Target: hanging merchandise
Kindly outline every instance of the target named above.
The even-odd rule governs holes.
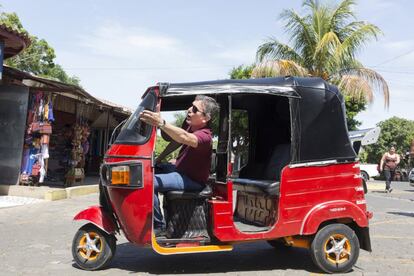
[[[76,124],[73,129],[72,134],[73,132],[72,141],[72,149],[70,155],[70,159],[69,164],[70,166],[65,176],[65,185],[70,186],[76,181],[83,181],[85,175],[84,171],[86,155],[89,149],[89,145],[88,138],[90,134],[89,126],[84,123],[84,125]]]
[[[49,94],[48,103],[48,116],[47,118],[49,122],[54,122],[55,120],[53,110],[53,101],[56,95],[52,95],[54,96],[52,98]]]
[[[47,149],[52,131],[51,121],[49,119],[50,113],[53,117],[53,105],[50,94],[46,94],[41,92],[30,93],[27,120],[27,129],[24,141],[24,148],[22,160],[20,183],[23,184],[31,184],[38,185],[38,183],[43,183],[45,177],[47,173],[47,160],[49,156]]]
[[[80,103],[77,106],[77,116],[76,120],[77,122],[72,131],[72,149],[70,155],[69,168],[65,176],[65,185],[70,186],[76,181],[82,182],[85,176],[85,164],[86,156],[89,150],[89,145],[88,138],[90,134],[90,130],[88,124],[88,120],[84,116],[88,111],[86,106]]]

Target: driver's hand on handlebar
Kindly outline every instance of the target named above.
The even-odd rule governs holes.
[[[144,111],[140,113],[140,120],[144,122],[153,126],[159,126],[163,121],[163,120],[160,115],[160,113],[154,112],[148,110],[144,110]]]
[[[161,164],[162,160],[158,158],[160,157],[158,156],[155,160],[155,165],[157,165]]]

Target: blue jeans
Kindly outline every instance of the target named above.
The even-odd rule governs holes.
[[[168,163],[163,164],[157,165],[156,169],[156,173],[154,176],[154,228],[161,228],[165,227],[165,223],[161,212],[159,200],[158,196],[158,192],[164,193],[170,191],[201,191],[205,186],[201,184],[192,180],[184,174],[176,172],[176,168],[175,165]]]

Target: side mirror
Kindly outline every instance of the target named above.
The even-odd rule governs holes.
[[[376,127],[368,131],[363,138],[361,142],[361,144],[362,146],[376,143],[378,140],[380,133],[380,127]]]

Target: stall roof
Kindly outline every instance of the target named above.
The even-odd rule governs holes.
[[[4,58],[7,58],[12,57],[16,55],[29,46],[31,42],[29,37],[26,33],[21,33],[13,29],[2,24],[0,24],[0,40],[2,40],[3,41],[5,45],[4,50]]]
[[[129,108],[116,104],[111,103],[105,100],[99,99],[93,96],[87,92],[82,88],[75,85],[67,84],[54,80],[36,76],[26,72],[21,71],[12,67],[4,66],[3,75],[15,80],[19,81],[24,85],[28,87],[37,89],[41,91],[47,91],[52,92],[83,101],[87,103],[93,103],[108,109],[112,109],[117,112],[128,115],[131,114],[131,110]]]

